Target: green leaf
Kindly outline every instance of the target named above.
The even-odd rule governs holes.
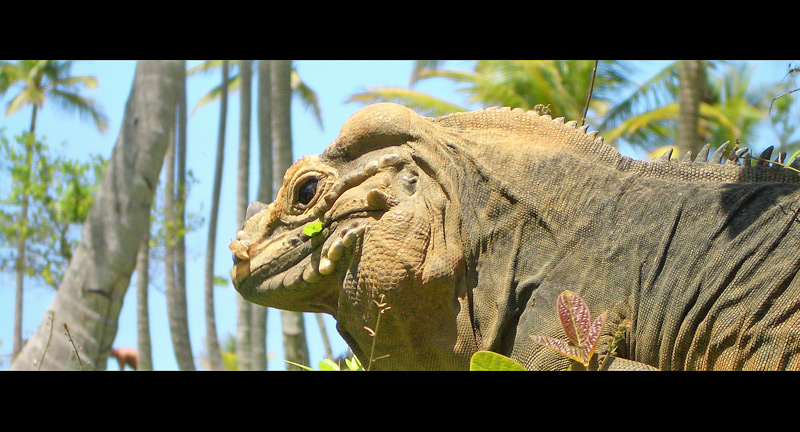
[[[526,369],[522,365],[510,358],[494,352],[488,351],[478,351],[472,357],[470,363],[470,371],[525,371]]]
[[[345,363],[349,370],[352,371],[364,371],[364,369],[362,365],[356,356],[355,355],[350,359],[345,358]]]
[[[322,222],[318,221],[316,221],[308,224],[303,227],[303,231],[306,236],[311,237],[321,232],[323,227],[322,226]]]
[[[300,368],[309,371],[313,371],[315,370],[309,367],[291,361],[285,360],[284,360],[285,362]]]
[[[337,363],[330,359],[324,359],[318,363],[319,369],[321,371],[340,371],[340,369]]]

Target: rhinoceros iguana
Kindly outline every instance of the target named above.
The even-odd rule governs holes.
[[[626,364],[669,370],[800,369],[800,177],[795,170],[760,160],[741,150],[709,155],[707,145],[694,161],[664,158],[646,163],[622,156],[585,128],[527,110],[491,109],[427,118],[396,104],[377,104],[361,109],[345,123],[338,138],[320,155],[301,158],[285,173],[284,182],[273,204],[251,203],[246,221],[230,246],[235,255],[232,278],[238,292],[252,303],[289,310],[327,313],[336,318],[338,331],[360,359],[387,356],[373,363],[373,369],[467,369],[472,353],[485,349],[507,355],[531,370],[564,370],[571,360],[533,342],[531,335],[565,338],[555,307],[558,294],[568,290],[579,293],[594,314],[607,313],[607,321],[597,349],[598,356],[607,351],[611,333],[626,319],[632,324],[616,353],[623,370]]]

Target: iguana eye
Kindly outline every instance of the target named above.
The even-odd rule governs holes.
[[[297,202],[302,205],[306,205],[310,203],[316,194],[318,182],[318,178],[310,178],[303,183],[302,183],[298,189]]]

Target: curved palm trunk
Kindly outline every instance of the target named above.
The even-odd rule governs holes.
[[[12,365],[12,369],[72,370],[77,369],[104,369],[117,329],[118,318],[144,234],[148,227],[152,200],[165,155],[169,130],[174,125],[182,62],[170,61],[140,61],[137,65],[134,81],[126,107],[124,121],[99,192],[84,226],[82,238],[56,295],[49,308],[53,315],[52,325],[55,331],[51,341],[48,337],[51,329],[50,320],[47,316]],[[72,338],[58,337],[67,324]]]
[[[272,128],[274,161],[273,180],[273,186],[275,190],[279,189],[283,181],[283,175],[293,162],[292,151],[291,120],[291,61],[285,60],[272,62]],[[282,334],[285,360],[304,365],[308,365],[309,358],[305,330],[303,314],[298,312],[281,311]],[[301,370],[295,366],[289,365],[288,370]]]
[[[205,341],[209,364],[211,370],[226,370],[222,359],[218,336],[215,323],[214,300],[214,255],[221,186],[221,181],[224,158],[225,132],[226,126],[229,70],[228,61],[223,61],[222,72],[222,83],[220,105],[220,116],[218,132],[217,153],[213,184],[211,209],[210,211],[206,253],[205,257],[204,292],[206,333]]]

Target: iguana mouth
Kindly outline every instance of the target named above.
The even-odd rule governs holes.
[[[234,266],[231,274],[239,292],[246,298],[258,299],[256,293],[273,292],[285,289],[292,291],[300,289],[316,283],[324,277],[335,273],[337,263],[343,260],[358,245],[367,225],[364,220],[375,212],[359,211],[344,215],[325,226],[312,227],[308,224],[292,229],[266,245],[259,245],[248,240],[246,232],[240,231],[228,247],[233,251]]]

